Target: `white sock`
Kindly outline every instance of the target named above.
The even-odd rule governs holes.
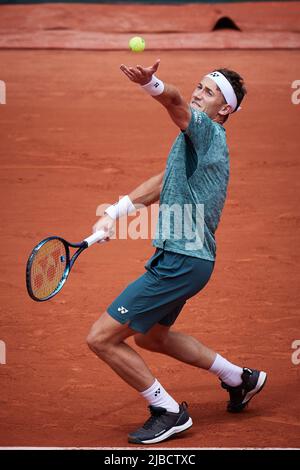
[[[223,382],[230,386],[234,387],[239,385],[243,382],[241,376],[243,372],[243,369],[231,363],[227,360],[218,354],[215,359],[215,360],[209,370],[211,372],[218,376]]]
[[[157,407],[161,407],[166,409],[167,411],[177,413],[179,412],[179,406],[177,402],[170,396],[156,378],[154,382],[146,391],[140,392],[143,397],[148,401],[150,405]]]

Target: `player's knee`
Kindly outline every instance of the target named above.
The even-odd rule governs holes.
[[[101,331],[93,326],[90,331],[86,339],[87,344],[88,346],[91,350],[99,355],[103,354],[107,351],[109,344],[107,340]]]

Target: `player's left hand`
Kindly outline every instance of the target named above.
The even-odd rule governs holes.
[[[141,85],[145,85],[151,81],[152,75],[156,72],[158,68],[160,63],[160,59],[157,59],[155,63],[152,66],[148,67],[143,67],[139,65],[137,65],[134,67],[129,67],[123,64],[120,67],[121,71],[132,81]]]
[[[105,237],[97,243],[99,243],[108,242],[112,236],[113,236],[114,232],[115,221],[107,214],[106,214],[99,218],[99,220],[94,224],[93,229],[93,234],[97,231],[103,230],[105,233]]]

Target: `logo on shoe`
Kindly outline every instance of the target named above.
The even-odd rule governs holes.
[[[122,306],[118,308],[118,311],[122,314],[124,314],[128,312],[128,310],[123,306]]]

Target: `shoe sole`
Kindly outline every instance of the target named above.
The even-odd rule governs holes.
[[[150,440],[142,440],[128,436],[128,442],[130,443],[143,444],[152,444],[160,442],[167,439],[171,436],[175,434],[178,434],[183,432],[190,428],[193,424],[192,420],[190,417],[183,425],[179,426],[175,426],[170,429],[166,432],[155,438]]]
[[[256,387],[254,389],[247,393],[242,403],[237,407],[228,409],[229,412],[238,412],[242,411],[254,396],[260,392],[263,388],[266,382],[267,378],[267,374],[263,371],[261,371],[259,375],[259,376]]]

